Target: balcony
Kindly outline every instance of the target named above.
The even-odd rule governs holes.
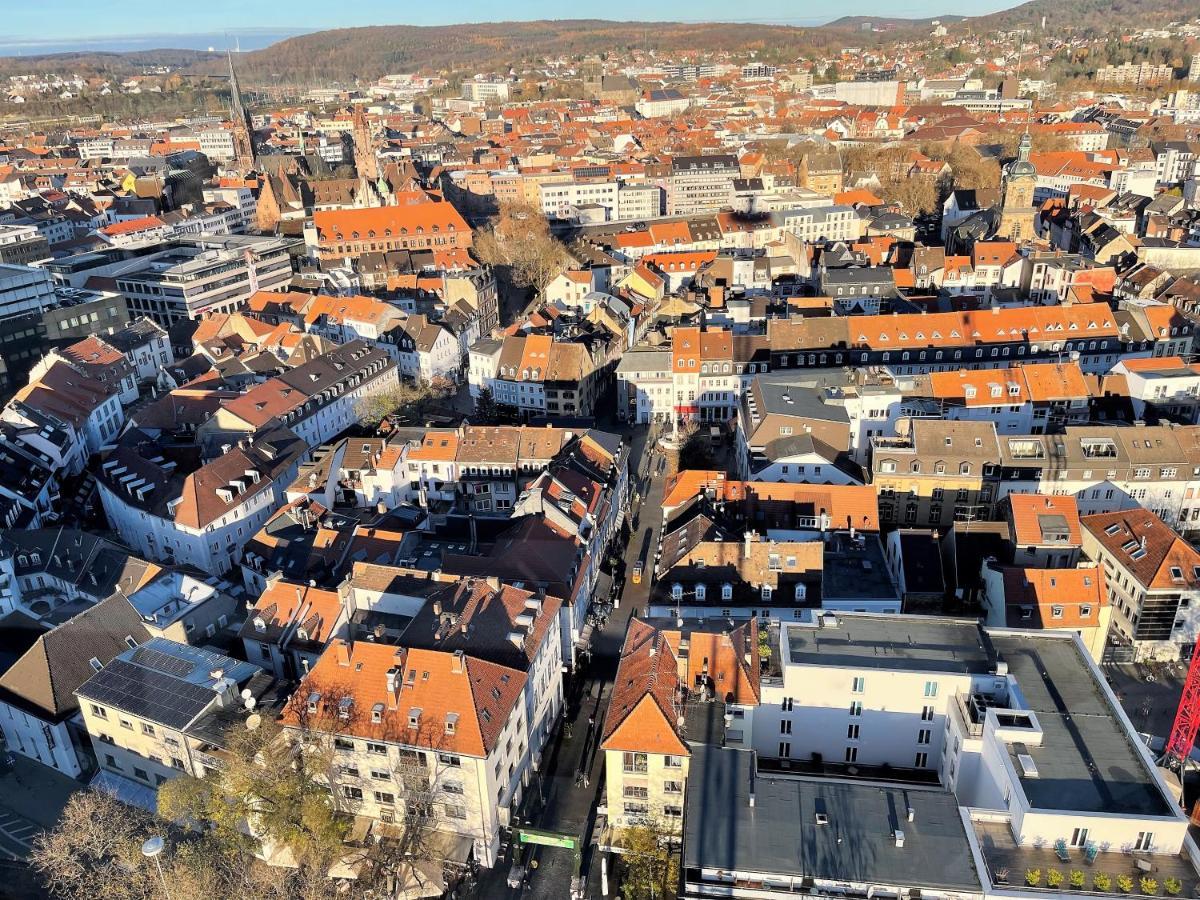
[[[1178,879],[1182,886],[1180,896],[1193,897],[1200,884],[1200,875],[1185,854],[1136,853],[1119,850],[1099,850],[1092,862],[1088,862],[1084,848],[1068,848],[1069,861],[1062,861],[1053,845],[1023,846],[1016,844],[1008,823],[975,821],[974,828],[989,875],[993,883],[1006,882],[1016,889],[1060,895],[1068,889],[1070,871],[1082,871],[1085,877],[1085,889],[1071,891],[1092,897],[1117,896],[1147,896],[1140,889],[1140,877],[1147,876],[1156,880],[1162,895],[1167,879]],[[1060,872],[1065,879],[1060,887],[1052,888],[1047,885],[1048,874],[1052,871]],[[1130,894],[1125,894],[1118,888],[1118,877],[1129,876],[1134,884]],[[1095,888],[1094,880],[1097,875],[1107,876],[1112,887],[1103,892]],[[1040,870],[1039,884],[1032,886],[1026,884],[1026,871]]]

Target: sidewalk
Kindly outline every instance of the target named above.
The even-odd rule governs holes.
[[[62,774],[16,753],[12,753],[14,767],[0,776],[0,807],[32,821],[45,828],[52,828],[57,822],[63,809],[74,792],[85,788],[81,783]]]

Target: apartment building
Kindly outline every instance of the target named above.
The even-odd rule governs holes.
[[[257,385],[236,398],[224,400],[210,420],[196,430],[199,441],[232,440],[255,433],[277,421],[295,433],[310,447],[319,446],[359,421],[358,406],[363,399],[395,390],[399,384],[398,367],[386,351],[361,340],[355,340]]]
[[[692,742],[705,739],[705,715],[724,710],[736,720],[759,701],[759,659],[758,626],[754,619],[732,627],[719,622],[672,622],[631,618],[621,653],[613,691],[600,734],[600,746],[605,758],[605,807],[612,833],[608,839],[619,847],[621,828],[649,823],[665,834],[681,835]],[[689,694],[701,702],[688,703]],[[718,700],[720,707],[704,701]]]
[[[1130,509],[1087,516],[1082,519],[1083,552],[1103,568],[1112,614],[1112,627],[1109,636],[1115,658],[1170,661],[1189,657],[1200,631],[1200,612],[1196,611],[1200,594],[1200,553],[1153,513],[1143,509]]]
[[[781,223],[783,230],[807,242],[840,241],[853,241],[862,236],[865,227],[863,221],[852,207],[834,204],[824,206],[807,206],[791,209],[785,209],[773,214]]]
[[[809,482],[820,484],[861,484],[861,470],[848,459],[851,442],[850,418],[845,406],[827,402],[823,391],[796,386],[787,382],[755,378],[738,403],[737,430],[734,444],[739,477],[746,480]]]
[[[180,455],[139,429],[129,429],[115,448],[107,454],[96,475],[100,499],[110,526],[130,546],[149,559],[187,564],[209,573],[223,573],[237,564],[243,547],[282,502],[284,488],[293,482],[299,462],[309,446],[286,428],[274,427],[221,449],[219,455],[197,464],[194,451]]]
[[[561,340],[550,334],[507,335],[503,340],[483,339],[470,348],[468,368],[469,389],[473,399],[478,400],[481,390],[488,389],[497,403],[514,408],[524,418],[539,416],[592,416],[610,363],[609,352],[618,348],[576,340]]]
[[[684,817],[683,896],[690,900],[719,892],[729,897],[785,898],[802,889],[908,896],[912,891],[965,898],[1039,895],[1018,886],[1027,871],[1074,865],[1108,875],[1111,884],[1139,858],[1159,876],[1196,883],[1195,847],[1187,833],[1187,821],[1149,752],[1075,633],[983,627],[978,622],[912,616],[822,615],[769,627],[759,705],[726,720],[724,734],[692,748]],[[771,836],[800,829],[798,843],[781,849]],[[713,809],[720,809],[727,828],[712,828]],[[861,780],[877,772],[888,784]]]
[[[212,716],[244,708],[240,693],[247,688],[255,695],[263,690],[261,670],[255,665],[203,649],[156,637],[123,651],[101,667],[75,691],[99,769],[92,784],[123,797],[144,796],[147,788],[153,791],[168,780],[184,774],[202,778],[206,769],[218,764],[202,750],[210,743],[203,723]]]
[[[1160,418],[1186,425],[1200,423],[1200,365],[1186,362],[1179,356],[1122,359],[1113,369],[1113,373],[1124,376],[1135,417],[1144,419],[1148,410]]]
[[[1112,426],[1069,426],[1062,434],[1009,436],[1000,439],[1001,465],[1000,496],[1018,493],[1035,493],[1074,497],[1083,515],[1141,507],[1147,509],[1167,522],[1184,530],[1195,529],[1199,520],[1200,488],[1198,468],[1200,462],[1194,426],[1149,426],[1138,424],[1131,428]]]
[[[677,156],[672,158],[668,196],[669,214],[675,216],[687,216],[714,212],[733,205],[733,181],[740,177],[740,166],[735,155],[703,155],[699,156]]]
[[[946,527],[950,522],[989,520],[996,500],[1001,458],[994,422],[953,422],[930,419],[909,419],[899,421],[897,437],[877,437],[872,439],[871,464],[872,481],[878,493],[881,522],[909,527]]]
[[[338,592],[285,581],[276,574],[267,579],[266,588],[260,593],[239,633],[246,657],[279,679],[297,680],[305,676],[317,662],[331,640],[348,637],[348,615]]]
[[[454,613],[429,606],[429,626],[437,624],[431,647],[335,640],[298,689],[283,715],[284,726],[328,738],[337,762],[330,785],[339,808],[350,814],[451,834],[463,843],[483,867],[495,865],[500,851],[500,828],[508,824],[511,809],[518,807],[540,761],[542,747],[561,707],[560,667],[551,658],[558,650],[555,601],[543,601],[526,591],[513,594],[521,609],[510,634],[497,632],[481,618],[474,619],[476,640],[471,633],[472,618],[460,620]],[[533,647],[534,661],[519,667],[490,660],[491,650]],[[455,631],[459,637],[442,650],[439,638]]]
[[[940,416],[953,421],[992,421],[998,434],[1041,434],[1062,429],[1066,425],[1086,423],[1090,417],[1091,392],[1078,363],[1073,361],[1065,363],[1033,363],[998,369],[963,369],[932,373],[916,382],[913,395],[927,395],[936,405]]]
[[[587,216],[589,222],[596,218],[600,223],[618,218],[620,185],[615,181],[588,181],[547,182],[539,186],[540,207],[544,215],[551,219],[576,220],[581,218],[585,209],[600,209],[599,216]]]
[[[989,560],[982,569],[983,589],[981,601],[985,613],[984,620],[989,626],[1063,631],[1076,634],[1093,660],[1100,662],[1105,659],[1113,609],[1109,601],[1104,569],[1092,563],[1075,568],[1034,568],[1017,565],[1007,567]]]
[[[0,676],[0,728],[6,749],[42,763],[75,779],[92,773],[95,765],[86,739],[79,702],[74,692],[96,672],[119,654],[148,640],[150,635],[134,608],[119,594],[91,606],[41,636]]]
[[[767,321],[771,370],[851,365],[856,367],[883,366],[898,376],[965,368],[1003,368],[1029,361],[1057,361],[1065,354],[1078,354],[1079,368],[1088,375],[1108,372],[1122,354],[1120,331],[1111,309],[1101,304],[1080,304],[1069,306],[1001,308],[945,313],[876,315]]]

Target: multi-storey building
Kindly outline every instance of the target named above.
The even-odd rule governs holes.
[[[707,623],[631,619],[625,638],[613,691],[600,735],[600,747],[605,757],[605,804],[615,843],[619,846],[621,828],[650,823],[665,834],[681,835],[692,743],[706,739],[705,714],[719,709],[712,704],[688,703],[689,694],[719,702],[731,717],[739,718],[757,705],[759,697],[759,646],[756,620],[729,627],[714,619]]]
[[[173,239],[165,249],[162,245],[124,249],[117,248],[63,258],[45,266],[57,282],[80,288],[92,277],[113,278],[135,316],[146,315],[162,326],[215,313],[231,312],[241,308],[255,292],[282,289],[292,278],[291,249],[299,243],[292,239],[238,235],[198,235]]]
[[[740,166],[736,157],[731,155],[704,155],[700,156],[679,156],[672,159],[668,201],[670,214],[681,216],[715,212],[732,204],[733,198],[733,180],[740,177]]]
[[[294,480],[299,460],[309,447],[287,428],[275,427],[218,449],[219,455],[197,466],[194,451],[179,455],[139,429],[127,430],[117,447],[108,453],[96,474],[100,498],[110,526],[128,544],[150,559],[191,565],[204,572],[223,573],[239,561],[242,548],[281,503],[284,488]]]
[[[500,850],[500,831],[522,799],[540,763],[542,749],[563,706],[557,619],[561,601],[480,579],[448,585],[421,608],[413,622],[413,641],[401,637],[398,644],[334,640],[299,688],[282,717],[285,726],[329,741],[337,762],[329,784],[341,810],[381,821],[447,833],[468,842],[476,860],[486,867],[495,864]]]
[[[210,420],[198,429],[198,439],[232,439],[257,432],[276,420],[282,423],[312,447],[325,443],[358,421],[360,404],[364,399],[394,390],[399,386],[398,368],[388,353],[361,340],[355,340],[257,385],[238,397],[223,401]]]
[[[994,423],[965,421],[954,422],[931,419],[900,420],[897,437],[873,437],[871,457],[872,480],[879,496],[881,522],[906,526],[945,527],[955,521],[973,521],[991,518],[1000,472],[1001,453]]]
[[[313,217],[314,232],[310,241],[315,253],[325,262],[337,262],[369,252],[401,250],[453,250],[470,248],[472,241],[471,229],[454,206],[447,202],[422,202],[408,205],[360,209],[342,209],[317,212]]]
[[[1083,551],[1103,569],[1113,619],[1109,637],[1113,646],[1124,646],[1135,659],[1175,660],[1190,654],[1200,633],[1200,554],[1152,512],[1139,508],[1087,516],[1082,519]]]
[[[724,717],[725,727],[707,742],[692,745],[684,816],[682,897],[790,898],[803,889],[908,896],[913,891],[953,897],[1037,896],[1042,892],[1016,886],[1010,875],[1074,864],[1107,876],[1110,885],[1131,870],[1192,884],[1197,880],[1194,845],[1187,833],[1187,818],[1094,661],[1074,633],[982,627],[977,621],[828,614],[768,628],[759,704]],[[796,843],[783,850],[771,836],[800,830]],[[726,827],[713,828],[714,809],[719,809]]]
[[[100,771],[92,784],[129,796],[129,784],[154,790],[171,778],[187,775],[202,777],[207,769],[220,766],[205,750],[210,746],[209,729],[202,727],[208,718],[242,707],[241,691],[263,692],[260,667],[204,649],[153,637],[139,646],[135,644],[103,665],[75,692]]]
[[[1058,360],[1065,354],[1078,354],[1080,369],[1091,375],[1109,371],[1122,353],[1119,327],[1110,308],[1102,304],[1079,304],[1071,306],[1005,308],[945,313],[876,315],[767,321],[771,371],[849,365],[857,367],[883,366],[899,376],[964,368],[1008,368],[1016,362]]]

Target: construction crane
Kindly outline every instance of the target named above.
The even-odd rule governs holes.
[[[1164,751],[1164,761],[1168,766],[1177,767],[1181,776],[1195,744],[1200,725],[1200,640],[1192,654],[1175,718]]]

